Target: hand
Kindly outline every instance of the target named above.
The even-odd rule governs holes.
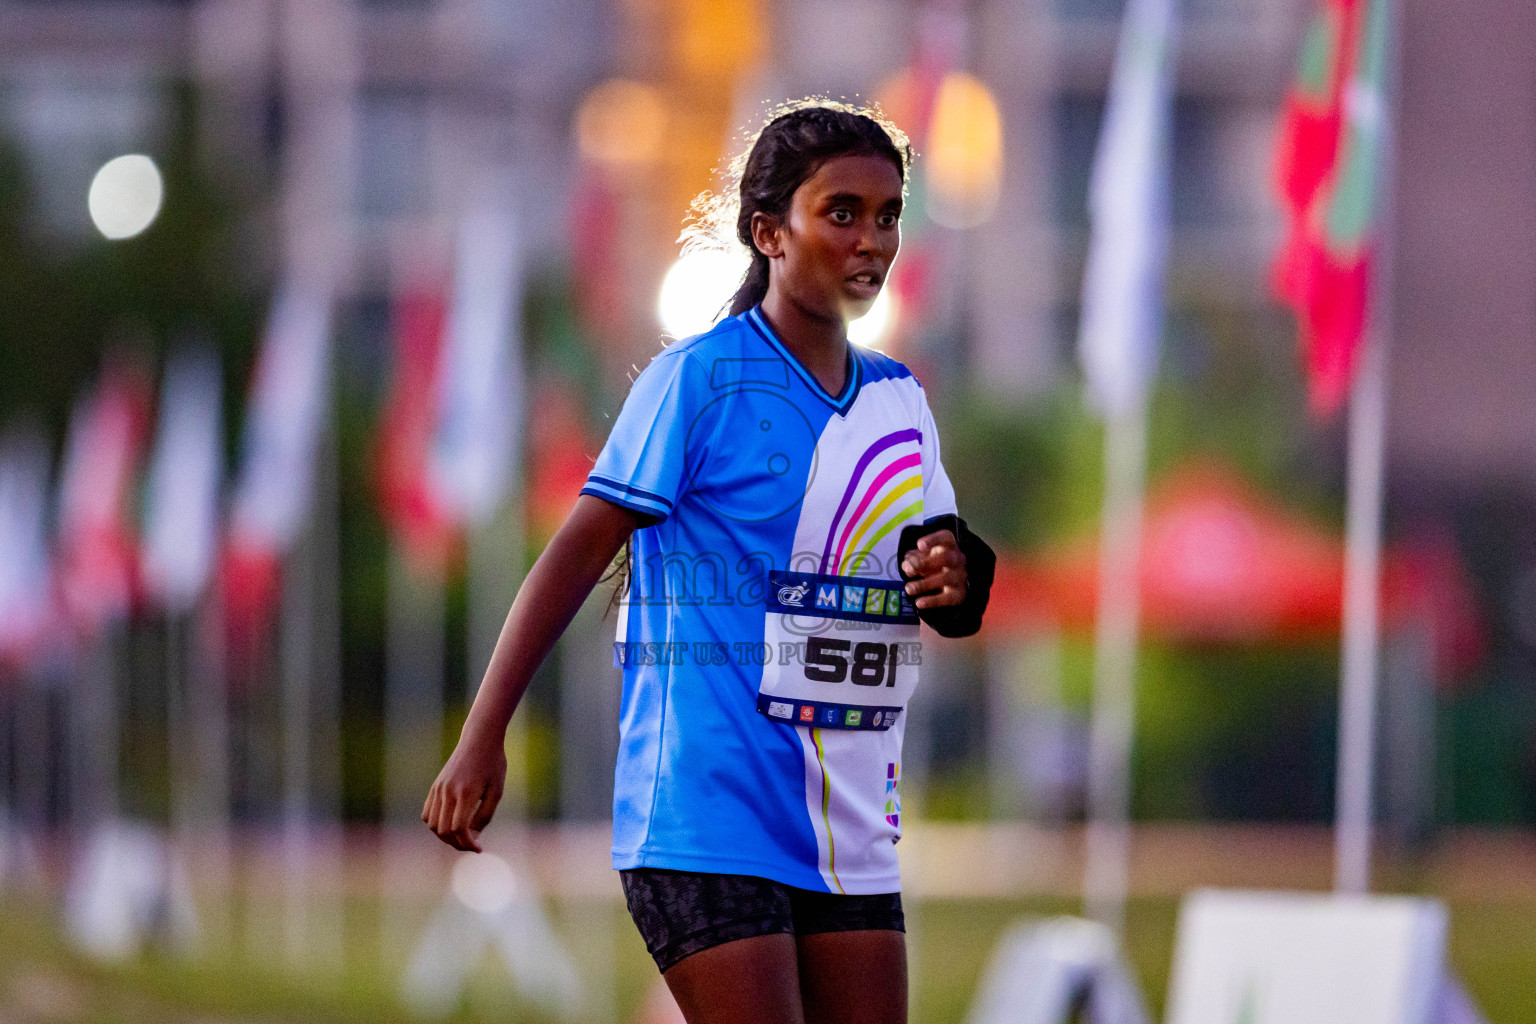
[[[441,840],[458,850],[480,852],[479,835],[491,819],[504,791],[507,762],[502,742],[475,742],[466,734],[461,739],[431,788],[423,808],[422,819]]]
[[[907,554],[901,566],[904,577],[910,580],[905,587],[906,594],[915,598],[916,607],[924,610],[959,605],[965,600],[968,590],[968,579],[965,556],[952,532],[945,528],[920,538],[915,549]]]

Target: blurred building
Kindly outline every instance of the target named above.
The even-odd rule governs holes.
[[[122,152],[155,149],[173,129],[174,91],[198,83],[197,138],[216,180],[256,201],[247,232],[249,290],[263,292],[283,269],[332,275],[351,305],[378,310],[403,280],[446,272],[458,217],[488,191],[513,197],[530,266],[574,276],[599,366],[583,368],[614,397],[660,342],[654,299],[688,205],[769,102],[810,94],[873,98],[942,34],[946,69],[969,71],[989,89],[1001,121],[1001,177],[993,210],[975,227],[911,226],[937,254],[930,323],[909,354],[941,368],[940,381],[973,382],[1020,402],[1074,383],[1077,306],[1087,239],[1086,192],[1124,0],[70,0],[0,0],[0,128],[26,161],[35,193],[31,218],[45,244],[67,247],[91,236],[83,198],[96,167]],[[1468,547],[1495,618],[1495,674],[1522,691],[1536,727],[1536,530],[1528,513],[1536,479],[1536,197],[1536,7],[1527,0],[1403,0],[1402,104],[1392,243],[1389,518],[1398,528],[1451,530]],[[1293,365],[1294,331],[1268,295],[1268,269],[1280,226],[1270,187],[1274,126],[1312,0],[1184,0],[1176,115],[1170,310],[1164,374],[1199,372],[1202,321],[1224,320],[1249,348],[1269,346],[1271,365]],[[358,361],[377,372],[382,348]]]

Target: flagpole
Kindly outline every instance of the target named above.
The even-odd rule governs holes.
[[[1383,76],[1382,183],[1379,217],[1382,225],[1370,301],[1370,316],[1349,408],[1345,569],[1341,642],[1341,687],[1335,835],[1335,891],[1362,895],[1370,890],[1378,688],[1380,566],[1385,480],[1387,373],[1393,315],[1396,111],[1399,69],[1401,9],[1397,0],[1378,0],[1386,5],[1387,57]]]
[[[209,895],[205,905],[212,909],[203,918],[210,945],[224,952],[234,945],[233,915],[234,905],[230,749],[231,735],[225,631],[224,598],[216,585],[193,614],[192,645],[187,664],[197,666],[190,677],[187,697],[192,737],[189,744],[197,767],[196,812],[203,890]]]
[[[1178,0],[1131,0],[1125,11],[1090,188],[1091,241],[1085,270],[1079,348],[1090,398],[1105,415],[1105,488],[1100,541],[1093,698],[1090,724],[1084,898],[1086,913],[1119,935],[1123,930],[1129,883],[1131,776],[1139,606],[1140,554],[1146,468],[1148,402],[1162,322],[1170,212],[1168,191]]]
[[[414,896],[423,890],[419,869],[423,864],[413,852],[422,848],[420,812],[427,791],[441,764],[445,646],[445,583],[429,574],[415,570],[409,563],[401,540],[392,540],[388,552],[385,672],[384,829],[384,868],[380,877],[383,906],[380,950],[384,963],[395,966],[395,954],[407,947],[415,913]]]
[[[1139,615],[1139,574],[1146,454],[1146,409],[1144,398],[1108,416],[1105,435],[1105,493],[1099,560],[1099,586],[1095,642],[1094,687],[1089,740],[1088,821],[1086,833],[1085,902],[1088,915],[1119,933],[1123,927],[1129,884],[1130,759],[1133,740],[1136,662]]]
[[[279,686],[282,711],[282,803],[281,832],[282,838],[283,950],[288,966],[297,971],[307,964],[311,873],[308,840],[310,797],[313,670],[315,573],[313,558],[316,528],[312,517],[299,541],[286,560],[282,577]]]
[[[339,452],[334,404],[327,400],[317,455],[313,558],[315,570],[315,640],[311,654],[313,661],[311,749],[314,760],[309,840],[314,850],[320,891],[312,895],[311,960],[332,971],[345,965],[344,919],[345,861],[343,845],[341,724],[343,708],[341,633]]]
[[[1350,407],[1345,577],[1343,594],[1342,669],[1336,835],[1336,890],[1357,895],[1369,891],[1373,812],[1373,785],[1376,737],[1377,667],[1379,623],[1378,606],[1385,439],[1385,343],[1374,328],[1367,342]]]

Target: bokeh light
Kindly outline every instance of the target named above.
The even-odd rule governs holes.
[[[996,206],[1000,191],[1002,168],[1002,137],[1001,118],[994,97],[985,84],[971,75],[956,72],[945,76],[937,93],[927,154],[928,208],[931,218],[944,226],[959,229],[974,227],[988,220]]]
[[[107,239],[118,240],[135,237],[151,225],[160,211],[164,195],[163,182],[159,169],[149,157],[141,154],[130,154],[115,158],[104,165],[94,177],[88,195],[88,208],[93,224]]]
[[[598,163],[626,167],[654,162],[660,156],[666,125],[666,109],[660,93],[653,86],[622,79],[614,79],[596,86],[583,100],[575,117],[575,132],[578,146],[583,156]]]
[[[719,319],[725,305],[741,282],[748,264],[748,257],[743,250],[697,249],[685,253],[667,272],[661,285],[658,312],[662,327],[671,337],[680,339],[706,331]]]
[[[848,329],[849,341],[862,347],[878,350],[883,350],[892,333],[898,318],[899,304],[892,289],[888,286],[883,288],[866,315],[850,323]]]
[[[663,328],[670,337],[679,339],[705,332],[721,318],[727,304],[744,277],[749,259],[743,250],[697,249],[684,254],[663,277],[658,304],[658,315]],[[889,338],[897,320],[898,305],[892,290],[885,287],[865,316],[850,323],[848,333],[850,342],[868,348],[880,349]]]
[[[450,885],[455,896],[468,908],[483,914],[495,914],[512,903],[517,891],[517,878],[508,863],[494,854],[482,853],[459,858],[452,869]]]

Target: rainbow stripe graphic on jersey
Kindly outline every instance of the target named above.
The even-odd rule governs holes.
[[[900,828],[900,769],[899,764],[892,762],[887,765],[886,797],[883,812],[887,823],[893,827]]]
[[[921,516],[923,510],[922,487],[921,432],[914,428],[889,433],[872,443],[857,462],[829,530],[819,572],[840,575],[856,574],[861,562],[880,540],[911,518]]]

